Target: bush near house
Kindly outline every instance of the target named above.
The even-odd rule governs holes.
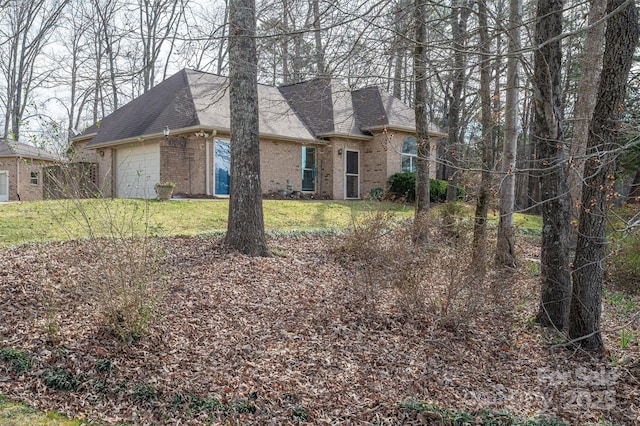
[[[391,175],[388,181],[389,185],[389,192],[395,199],[402,198],[408,202],[415,202],[415,186],[416,176],[414,172],[403,172]],[[441,203],[446,201],[447,187],[447,181],[435,179],[430,179],[430,201]],[[457,198],[461,200],[464,196],[464,190],[459,185],[457,188]]]

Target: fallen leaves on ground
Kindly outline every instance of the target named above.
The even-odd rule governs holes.
[[[159,242],[166,255],[165,277],[169,284],[157,317],[144,339],[126,346],[106,330],[94,302],[85,296],[83,270],[91,261],[81,241],[24,246],[0,250],[0,347],[24,351],[34,358],[30,371],[17,372],[0,361],[0,393],[42,409],[56,410],[74,417],[140,424],[202,424],[206,423],[279,424],[418,424],[426,420],[409,408],[418,401],[468,411],[495,408],[508,410],[525,418],[544,415],[578,425],[605,418],[625,425],[639,422],[638,381],[623,359],[640,359],[637,341],[605,358],[562,349],[549,350],[559,336],[534,325],[538,279],[527,264],[510,276],[489,275],[496,294],[484,294],[482,309],[463,331],[443,327],[433,313],[409,316],[394,308],[393,303],[382,303],[375,309],[363,306],[352,286],[357,282],[357,264],[343,258],[337,237],[307,237],[276,238],[270,241],[275,256],[255,259],[225,250],[217,239],[168,237]],[[637,322],[630,316],[620,316],[607,308],[604,313],[605,339],[612,352],[619,348],[619,327],[637,331]],[[73,379],[71,390],[57,390],[46,379],[57,372]],[[536,258],[535,244],[524,241],[522,258]]]

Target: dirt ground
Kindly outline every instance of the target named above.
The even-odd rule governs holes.
[[[0,393],[42,409],[109,423],[162,424],[421,424],[426,420],[411,408],[422,402],[458,410],[504,409],[523,417],[548,416],[576,425],[606,420],[625,425],[640,424],[640,403],[636,360],[640,360],[636,299],[606,296],[603,323],[607,353],[598,357],[555,346],[563,338],[534,324],[538,291],[535,242],[519,241],[520,270],[509,275],[489,274],[484,290],[475,294],[476,309],[469,311],[458,305],[459,315],[473,315],[456,324],[442,320],[447,299],[446,270],[428,273],[429,309],[409,314],[399,306],[392,289],[372,300],[366,300],[362,291],[377,274],[366,272],[368,262],[351,260],[338,237],[301,236],[270,239],[273,257],[251,258],[222,249],[220,239],[168,238],[157,241],[165,257],[163,273],[166,292],[146,337],[126,345],[107,330],[84,272],[95,260],[84,242],[47,243],[0,250],[0,349],[19,351],[33,357],[30,369],[20,372],[0,359]],[[68,391],[52,385],[52,371],[71,381]]]

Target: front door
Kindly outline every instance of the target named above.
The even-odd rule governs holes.
[[[9,172],[7,171],[1,171],[0,169],[0,202],[7,201],[9,200]]]
[[[357,151],[346,150],[345,161],[345,198],[350,199],[355,199],[359,198],[360,187],[359,174],[359,152]]]

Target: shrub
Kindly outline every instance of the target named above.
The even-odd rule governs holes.
[[[415,201],[415,173],[409,172],[403,172],[394,174],[390,177],[388,181],[389,185],[389,191],[393,194],[398,198],[404,198],[407,202],[411,202]]]
[[[351,305],[360,307],[364,314],[374,313],[381,307],[393,307],[407,319],[431,315],[434,323],[441,325],[445,329],[457,331],[466,329],[479,314],[485,301],[486,285],[482,269],[472,263],[471,222],[456,221],[454,231],[440,224],[436,217],[429,217],[427,225],[431,234],[428,240],[436,242],[425,249],[417,249],[412,243],[412,223],[394,221],[379,211],[373,211],[367,215],[362,215],[354,225],[352,233],[345,236],[339,251],[341,262],[355,272],[354,278],[346,287]],[[452,211],[457,211],[460,206],[456,206]]]
[[[415,202],[415,189],[416,175],[412,172],[403,172],[391,175],[388,182],[389,184],[389,192],[393,194],[397,198],[402,198],[407,202]],[[436,203],[442,203],[446,201],[447,189],[448,185],[446,181],[435,179],[430,179],[430,201]],[[464,196],[464,191],[459,185],[457,188],[457,198],[461,200]]]

